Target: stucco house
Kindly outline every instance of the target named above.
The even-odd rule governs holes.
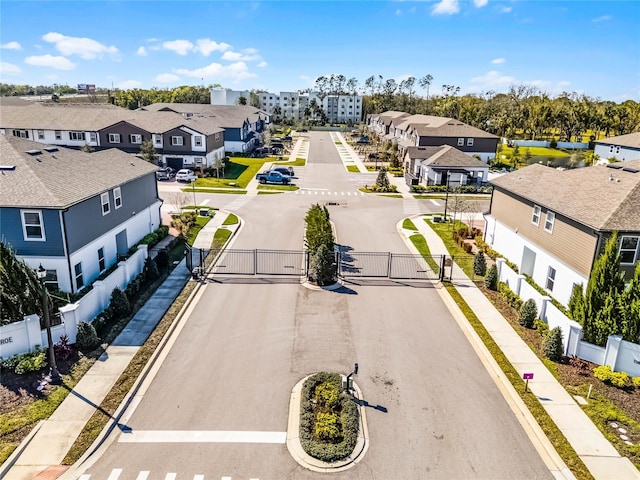
[[[35,270],[41,265],[47,270],[47,284],[69,292],[76,292],[91,283],[147,234],[157,229],[161,225],[160,203],[155,176],[156,166],[114,148],[90,153],[35,142],[7,135],[0,135],[0,240],[14,250],[15,254]]]
[[[554,298],[566,305],[569,301],[574,283],[586,286],[593,264],[613,231],[617,231],[620,239],[621,268],[628,280],[640,258],[640,160],[560,171],[537,163],[491,180],[493,191],[489,212],[485,216],[485,239],[491,247],[519,266],[520,273],[528,275]]]
[[[224,130],[224,151],[231,153],[251,153],[259,144],[260,134],[269,122],[269,115],[256,107],[241,105],[232,106],[224,105],[169,103],[157,103],[143,107],[138,110],[153,112],[173,112],[181,114],[186,118],[197,119],[206,119]]]
[[[450,145],[421,147],[411,146],[405,149],[403,160],[405,167],[405,179],[408,185],[421,185],[425,186],[436,185],[462,186],[466,185],[483,186],[488,180],[488,166],[483,162],[465,154]]]
[[[619,161],[627,161],[640,159],[640,132],[637,132],[628,134],[604,139],[595,142],[594,153],[602,159],[614,158]]]

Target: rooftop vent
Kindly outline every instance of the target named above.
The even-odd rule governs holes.
[[[33,156],[40,155],[42,152],[39,150],[33,149],[31,150],[27,150],[26,153]]]
[[[608,168],[614,169],[618,170],[624,168],[620,165],[614,164],[608,164],[607,167]]]
[[[638,173],[640,170],[628,167],[625,167],[621,169],[623,170],[623,171],[631,173]]]
[[[15,171],[16,167],[15,165],[0,165],[0,171]]]
[[[42,149],[50,153],[51,153],[59,151],[60,150],[56,147],[45,147]]]

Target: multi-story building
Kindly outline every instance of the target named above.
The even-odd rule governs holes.
[[[212,105],[226,105],[230,106],[237,105],[241,105],[241,98],[245,98],[246,103],[244,104],[249,105],[250,99],[250,91],[237,91],[228,89],[216,88],[212,88],[210,91],[210,101]]]

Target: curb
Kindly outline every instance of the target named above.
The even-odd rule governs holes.
[[[307,469],[316,472],[324,473],[341,472],[349,469],[353,467],[362,460],[368,449],[369,443],[369,438],[365,408],[363,405],[359,405],[360,421],[360,427],[356,444],[353,451],[346,459],[330,463],[319,460],[307,454],[304,450],[299,440],[300,400],[303,383],[312,375],[308,375],[299,381],[292,390],[289,408],[289,414],[286,445],[288,450],[292,457],[298,464]],[[360,388],[353,381],[353,386],[355,393],[355,398],[362,400],[363,397]]]
[[[0,479],[4,478],[9,472],[16,462],[20,457],[24,451],[29,445],[36,434],[42,426],[46,420],[40,420],[27,436],[22,441],[9,457],[5,461],[0,467]]]

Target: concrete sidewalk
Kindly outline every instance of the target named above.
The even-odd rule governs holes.
[[[474,312],[521,377],[525,373],[534,373],[534,379],[529,382],[529,388],[567,439],[596,480],[640,479],[640,473],[628,458],[621,456],[587,416],[575,400],[557,381],[542,362],[474,283],[454,264],[454,278],[464,278],[464,280],[452,282],[464,300]],[[414,224],[425,239],[432,255],[449,255],[441,239],[425,221],[423,215],[412,217]],[[408,246],[417,253],[412,243],[407,241]],[[406,237],[416,232],[404,231]]]
[[[48,420],[40,422],[9,458],[0,468],[0,478],[7,480],[53,479],[62,474],[67,468],[59,466],[87,422],[102,402],[122,373],[180,293],[191,276],[183,259],[142,308],[138,311],[125,328],[87,372],[55,411]],[[216,215],[199,233],[193,245],[208,250],[214,234],[228,216],[228,212],[216,211]],[[240,224],[225,226],[235,232]]]

